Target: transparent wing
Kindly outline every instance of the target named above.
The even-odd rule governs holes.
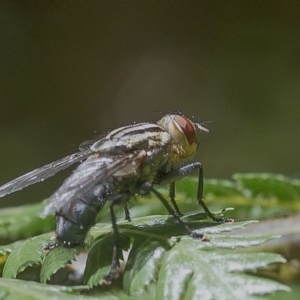
[[[125,154],[117,156],[99,156],[96,154],[91,156],[76,169],[71,176],[66,179],[62,185],[50,198],[48,203],[43,212],[44,216],[57,211],[69,201],[74,201],[89,191],[90,191],[98,184],[107,180],[112,176],[127,176],[135,172],[144,160],[147,154],[145,150],[144,150],[131,154]]]
[[[54,175],[58,172],[65,169],[74,164],[89,157],[93,152],[90,150],[86,150],[84,151],[75,153],[65,157],[56,161],[34,170],[19,177],[5,184],[0,187],[0,198],[8,194],[15,192],[35,183],[45,180],[45,179]]]

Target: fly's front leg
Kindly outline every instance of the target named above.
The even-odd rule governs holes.
[[[200,170],[199,171],[198,183],[197,200],[197,201],[203,208],[208,217],[217,222],[230,222],[234,221],[231,219],[225,218],[227,217],[218,218],[212,213],[210,211],[206,205],[203,200],[203,167],[201,163],[199,162],[195,162],[181,167],[177,169],[171,171],[165,174],[161,177],[161,179],[160,183],[164,184],[165,183],[170,183],[170,190],[173,183],[174,185],[174,196],[175,194],[175,181],[184,178],[188,174],[196,169]],[[171,196],[171,201],[173,205],[175,205],[174,204]],[[174,198],[174,203],[175,201],[175,196]],[[176,211],[176,207],[174,206],[174,207]]]
[[[149,191],[156,195],[157,198],[161,201],[168,211],[170,215],[172,215],[176,221],[182,225],[185,228],[189,235],[190,235],[194,238],[199,238],[203,240],[204,240],[208,237],[207,236],[206,234],[197,233],[189,228],[188,225],[183,222],[180,218],[174,211],[168,202],[163,196],[162,194],[152,187],[151,183],[146,182],[144,185]]]
[[[169,190],[169,194],[171,201],[172,204],[174,208],[177,215],[179,216],[183,216],[183,215],[180,211],[175,199],[175,182],[171,182],[170,185]]]

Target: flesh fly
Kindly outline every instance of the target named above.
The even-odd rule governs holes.
[[[209,132],[201,125],[180,114],[168,114],[156,123],[138,123],[133,125],[122,127],[112,131],[100,139],[83,143],[80,147],[80,151],[65,157],[28,173],[15,179],[0,187],[0,197],[1,197],[43,180],[76,163],[81,162],[72,174],[50,198],[43,212],[44,215],[55,213],[56,217],[56,244],[68,247],[73,247],[83,242],[88,231],[95,223],[97,215],[106,203],[108,204],[115,240],[113,251],[111,268],[105,279],[110,282],[115,274],[118,263],[117,259],[119,234],[114,209],[115,205],[123,205],[125,213],[125,219],[130,220],[130,215],[127,204],[132,196],[154,193],[164,205],[168,211],[186,230],[192,236],[198,238],[204,238],[203,234],[198,234],[191,230],[180,218],[181,214],[175,200],[175,181],[184,177],[194,170],[198,170],[199,174],[197,200],[211,219],[220,222],[227,222],[226,218],[216,218],[209,210],[203,201],[203,168],[201,162],[189,162],[195,153],[198,147],[196,136],[197,131]],[[169,194],[171,205],[154,186],[169,184]]]

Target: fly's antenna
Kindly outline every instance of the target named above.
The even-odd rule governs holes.
[[[203,124],[198,123],[194,123],[194,125],[198,130],[208,133],[209,131],[210,130],[205,127],[201,125]]]

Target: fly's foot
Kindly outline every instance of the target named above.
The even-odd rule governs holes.
[[[235,220],[230,218],[224,217],[216,217],[213,215],[211,215],[210,218],[214,221],[220,223],[233,223],[234,221]]]
[[[234,223],[234,219],[230,218],[224,218],[226,219],[225,222],[228,223]]]
[[[200,239],[202,241],[209,241],[209,238],[207,234],[205,233],[199,233],[195,231],[192,231],[190,235],[191,235],[192,238],[196,239]]]
[[[125,216],[125,221],[131,222],[132,220],[130,216]]]
[[[111,269],[107,275],[102,279],[101,283],[105,284],[106,285],[110,285],[114,279],[115,277],[115,273],[116,273],[115,271]]]
[[[185,215],[183,214],[179,211],[174,211],[175,215],[180,218],[181,217]]]
[[[132,221],[129,213],[127,214],[125,211],[125,219],[124,217],[125,221],[131,222]]]
[[[106,276],[102,279],[101,284],[108,285],[110,285],[112,282],[112,278],[108,275]]]
[[[56,238],[54,236],[53,238],[42,244],[42,250],[43,252],[47,252],[57,247],[58,247],[58,242]]]
[[[130,212],[127,206],[127,203],[123,203],[123,205],[125,216],[125,220],[128,220],[126,221],[131,222],[131,219]]]

